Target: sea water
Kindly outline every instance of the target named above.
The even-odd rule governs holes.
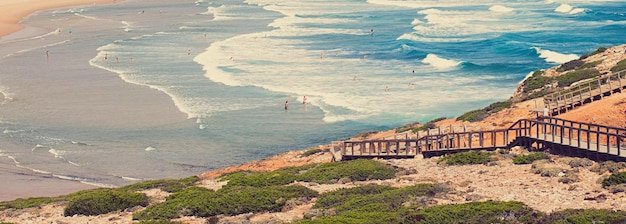
[[[90,24],[76,24],[92,27],[98,39],[81,43],[58,41],[44,44],[54,46],[56,52],[78,47],[91,48],[95,53],[83,60],[91,66],[109,72],[130,85],[149,87],[169,96],[174,104],[187,118],[187,122],[136,128],[119,127],[95,128],[85,125],[59,125],[43,121],[31,122],[4,117],[0,120],[1,140],[13,144],[0,147],[0,154],[18,167],[59,177],[108,186],[118,186],[145,179],[183,177],[274,155],[285,151],[321,145],[366,131],[390,129],[408,123],[423,122],[440,117],[452,117],[511,97],[519,82],[534,71],[561,64],[597,49],[625,43],[626,3],[619,1],[503,1],[483,0],[475,1],[441,0],[422,1],[352,0],[319,1],[257,0],[238,1],[230,0],[186,2],[132,0],[114,4],[95,7],[87,6],[53,11],[54,19],[87,18]],[[0,61],[4,63],[20,59],[20,47],[12,46]],[[10,106],[18,97],[4,85],[5,106]],[[51,19],[43,16],[32,16],[27,22]],[[46,111],[28,111],[33,116]],[[283,109],[286,101],[290,103],[288,110]]]

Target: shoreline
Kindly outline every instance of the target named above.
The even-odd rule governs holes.
[[[4,9],[5,13],[1,14],[0,15],[0,38],[24,29],[25,27],[22,23],[22,21],[34,13],[45,10],[67,7],[94,4],[101,4],[116,3],[118,0],[63,0],[55,1],[33,0],[7,0],[0,2],[0,8]]]
[[[70,125],[61,111],[42,118],[22,115],[21,110],[38,111],[46,108],[41,102],[48,102],[50,94],[40,91],[31,81],[44,79],[50,82],[61,82],[69,80],[76,82],[83,80],[98,81],[98,86],[87,90],[78,86],[50,88],[45,91],[74,93],[55,96],[56,99],[62,100],[75,94],[84,96],[71,102],[85,106],[72,108],[84,112],[76,114],[85,114],[73,118],[81,120],[91,125],[106,127],[113,125],[127,125],[127,127],[144,127],[154,123],[157,125],[186,122],[186,116],[176,108],[170,97],[163,93],[147,87],[130,84],[120,79],[116,74],[93,67],[86,63],[75,63],[71,67],[61,65],[86,57],[90,54],[78,52],[72,59],[61,61],[50,60],[60,66],[45,66],[46,61],[31,61],[27,67],[32,69],[22,71],[23,75],[9,72],[1,74],[7,82],[2,84],[13,87],[21,101],[15,101],[12,96],[6,96],[0,93],[0,100],[2,100],[3,116],[16,120],[28,120],[34,122],[39,118],[49,122]],[[7,183],[0,195],[0,201],[7,201],[23,198],[61,196],[81,190],[102,187],[97,185],[58,177],[53,173],[40,173],[28,168],[22,168],[13,157],[14,150],[30,146],[19,145],[3,141],[0,150],[0,181]],[[29,19],[43,11],[76,6],[116,3],[122,1],[112,0],[69,0],[55,1],[29,0],[25,1],[15,0],[0,1],[0,7],[12,12],[0,16],[0,45],[7,47],[2,50],[8,53],[16,49],[15,41],[1,41],[10,38],[20,41],[50,32],[49,27],[41,27],[29,25]],[[93,107],[98,102],[113,102],[106,108]],[[89,116],[94,108],[99,109],[99,116]],[[12,63],[4,62],[17,67],[27,62]],[[70,74],[88,74],[76,78]],[[140,105],[136,102],[146,102]],[[47,72],[53,76],[46,76]]]

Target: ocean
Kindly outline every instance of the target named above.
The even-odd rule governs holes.
[[[130,0],[107,5],[74,7],[40,12],[25,18],[26,31],[0,39],[0,90],[5,97],[0,106],[0,162],[15,168],[101,186],[121,186],[142,180],[185,177],[290,151],[314,147],[369,131],[386,130],[417,121],[424,122],[441,117],[451,117],[510,98],[520,82],[534,71],[552,67],[604,47],[624,44],[626,2],[620,1],[586,0],[541,1],[487,0],[468,1],[452,0],[403,1],[307,0],[227,0],[205,1]],[[165,102],[140,100],[144,93],[166,98]],[[181,119],[160,112],[174,106]]]

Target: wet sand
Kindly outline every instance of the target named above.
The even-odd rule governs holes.
[[[72,52],[60,52],[51,50],[47,58],[45,49],[38,49],[15,56],[4,57],[19,50],[42,46],[41,41],[47,41],[51,45],[62,42],[69,36],[58,35],[34,42],[28,38],[52,32],[56,28],[46,21],[31,21],[27,19],[21,24],[16,24],[29,14],[42,10],[70,6],[110,3],[114,0],[76,0],[72,1],[16,0],[0,1],[0,8],[9,13],[0,15],[0,35],[4,35],[4,39],[0,38],[0,64],[7,65],[0,69],[1,84],[10,89],[11,96],[0,96],[0,115],[5,120],[35,123],[44,122],[48,125],[66,127],[80,126],[103,127],[142,128],[166,124],[187,122],[186,115],[179,111],[167,95],[151,88],[129,84],[123,81],[115,74],[90,66],[88,60],[94,57],[93,53],[101,42],[94,42],[92,46]],[[33,172],[29,169],[22,168],[11,159],[11,147],[25,147],[0,141],[0,181],[4,183],[0,195],[0,201],[4,201],[22,198],[63,195],[77,191],[97,187],[76,181],[61,179],[51,175]],[[90,31],[85,28],[81,38],[96,38],[88,36]],[[118,24],[103,24],[99,29],[118,26]],[[29,26],[30,22],[36,22],[37,26]],[[80,25],[79,19],[73,23]],[[77,39],[79,34],[73,35]]]

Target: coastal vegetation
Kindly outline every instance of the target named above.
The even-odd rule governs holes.
[[[38,207],[52,202],[65,205],[64,215],[97,215],[117,211],[135,211],[132,218],[139,223],[182,223],[174,220],[184,216],[206,217],[208,223],[217,223],[222,217],[246,214],[287,211],[305,204],[313,207],[305,213],[303,220],[293,220],[298,223],[459,223],[459,219],[465,223],[626,223],[626,211],[603,209],[567,209],[546,214],[518,201],[475,201],[466,198],[467,203],[437,205],[437,201],[459,193],[448,182],[438,183],[434,180],[403,187],[392,187],[388,182],[360,183],[356,181],[383,180],[402,181],[398,177],[411,172],[376,160],[355,160],[342,162],[314,164],[297,167],[290,167],[267,172],[241,171],[224,174],[216,180],[225,184],[220,189],[214,190],[199,186],[199,177],[146,181],[115,189],[104,188],[82,191],[60,197],[20,199],[8,202],[0,202],[0,210]],[[489,165],[499,158],[511,158],[513,164],[532,164],[531,172],[544,177],[559,177],[559,182],[565,184],[576,182],[576,174],[581,167],[600,174],[609,173],[596,183],[606,188],[623,186],[609,192],[624,192],[626,181],[626,163],[609,161],[598,163],[582,158],[562,158],[559,163],[568,165],[573,169],[561,168],[544,152],[533,152],[515,156],[503,150],[500,155],[485,151],[472,151],[447,155],[436,160],[439,165],[467,165],[478,164]],[[536,89],[524,90],[525,93],[537,93],[547,84],[556,81],[561,85],[596,73],[597,62],[583,63],[576,61],[565,67],[571,77],[561,78],[551,78],[543,76],[541,71],[536,71],[524,85]],[[460,116],[459,120],[474,121],[481,120],[490,114],[511,106],[511,101],[494,103],[480,110],[472,111]],[[153,201],[142,191],[156,189],[169,193],[163,202]],[[312,190],[311,186],[344,184],[353,183],[349,187],[343,186],[322,193]],[[419,127],[409,126],[404,131],[417,131],[436,127],[435,123],[446,118],[436,118]],[[324,152],[318,148],[311,148],[302,153],[301,158]],[[626,67],[626,62],[620,61]]]
[[[437,164],[454,165],[460,165],[481,164],[485,164],[497,160],[492,157],[495,153],[490,152],[476,151],[468,151],[470,152],[465,152],[448,155],[437,160]]]
[[[532,152],[534,153],[529,153],[531,154],[517,156],[513,158],[513,163],[516,164],[530,164],[537,160],[548,159],[549,157],[550,156],[546,153],[542,152]]]
[[[619,61],[616,66],[615,66],[612,68],[611,69],[612,72],[616,72],[621,71],[625,69],[626,69],[626,59]]]
[[[503,101],[499,102],[496,102],[489,105],[488,106],[481,109],[470,111],[463,114],[456,118],[458,120],[468,121],[471,122],[480,121],[484,119],[493,113],[496,113],[511,106],[513,102],[509,101]]]
[[[299,167],[290,167],[268,172],[257,172],[243,171],[225,174],[218,179],[227,183],[219,189],[213,190],[197,185],[198,177],[190,177],[176,180],[152,180],[114,189],[105,188],[82,191],[62,197],[48,198],[41,198],[0,203],[1,208],[36,207],[42,203],[65,202],[66,206],[64,212],[65,216],[80,215],[96,215],[116,211],[140,209],[134,213],[132,218],[140,223],[180,223],[175,220],[184,216],[206,217],[208,223],[217,223],[222,217],[255,213],[278,212],[292,209],[300,205],[313,204],[311,209],[305,212],[304,218],[295,223],[454,223],[459,220],[469,223],[617,223],[626,221],[626,212],[601,209],[569,209],[546,214],[531,208],[519,201],[475,201],[458,204],[436,205],[437,198],[445,198],[454,191],[447,183],[421,183],[404,187],[394,187],[383,184],[366,184],[319,193],[307,187],[313,184],[334,184],[349,181],[380,180],[395,178],[403,171],[376,160],[355,160],[343,162],[316,164]],[[452,165],[485,164],[496,160],[496,153],[483,151],[471,151],[444,156],[437,161],[441,164]],[[571,158],[562,162],[573,167],[587,167],[598,171],[620,170],[626,163],[605,162],[591,166],[589,160],[578,158]],[[546,153],[535,152],[514,158],[524,162],[513,162],[517,164],[526,164],[533,160],[533,167],[551,168],[538,163],[548,164]],[[152,202],[141,190],[158,189],[172,193],[162,202]],[[626,172],[616,172],[602,181],[603,186],[620,185],[626,183]],[[570,172],[559,169],[557,173]],[[310,184],[294,184],[300,182]]]

